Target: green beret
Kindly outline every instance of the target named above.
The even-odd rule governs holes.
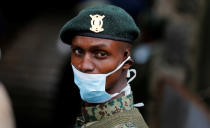
[[[96,5],[98,6],[94,6],[86,8],[80,11],[78,15],[66,23],[62,28],[60,32],[60,37],[63,42],[69,44],[71,44],[72,40],[73,37],[77,35],[84,36],[100,38],[108,39],[127,42],[131,43],[139,36],[140,32],[140,31],[132,17],[124,10],[123,9],[116,6],[110,5]]]

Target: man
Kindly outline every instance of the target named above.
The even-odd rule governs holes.
[[[97,5],[99,6],[94,6],[84,9],[75,17],[66,23],[61,30],[60,35],[61,40],[66,43],[71,45],[71,60],[74,76],[74,81],[80,90],[80,95],[84,103],[82,107],[82,116],[78,117],[74,128],[129,128],[147,128],[147,126],[138,110],[134,106],[132,93],[129,82],[135,77],[135,75],[127,81],[127,76],[130,77],[130,72],[133,71],[135,74],[135,70],[130,70],[129,69],[134,61],[130,56],[131,54],[131,43],[138,37],[140,32],[134,21],[129,14],[120,8],[112,5]]]

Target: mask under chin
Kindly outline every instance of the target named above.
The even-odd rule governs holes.
[[[111,99],[111,96],[107,93],[103,91],[95,91],[91,92],[87,93],[86,92],[85,97],[81,94],[85,94],[84,93],[80,93],[82,99],[87,102],[90,103],[103,103]]]

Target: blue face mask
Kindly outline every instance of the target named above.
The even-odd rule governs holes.
[[[108,94],[105,90],[106,81],[106,77],[112,74],[121,68],[130,58],[130,56],[124,61],[114,70],[113,71],[106,74],[90,74],[81,72],[78,70],[72,65],[73,70],[74,74],[74,81],[76,85],[77,85],[80,90],[80,95],[82,99],[83,100],[88,102],[89,103],[103,103],[109,100],[113,97],[119,94],[124,91],[127,93],[130,93],[130,86],[127,86],[119,92],[117,93],[112,94]],[[129,73],[130,75],[130,72]]]

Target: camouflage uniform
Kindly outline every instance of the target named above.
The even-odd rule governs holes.
[[[133,100],[133,96],[131,93],[130,95],[124,96],[118,98],[108,102],[104,104],[100,104],[95,106],[87,107],[82,107],[82,116],[77,117],[76,123],[74,128],[85,128],[94,123],[98,122],[102,119],[109,117],[109,118],[114,115],[118,113],[121,113],[125,111],[133,110],[134,108]],[[114,128],[137,128],[136,124],[129,122],[125,122],[127,123],[119,124],[115,125]],[[143,119],[142,117],[142,119],[144,124],[145,124],[143,128],[147,128],[147,127]]]

